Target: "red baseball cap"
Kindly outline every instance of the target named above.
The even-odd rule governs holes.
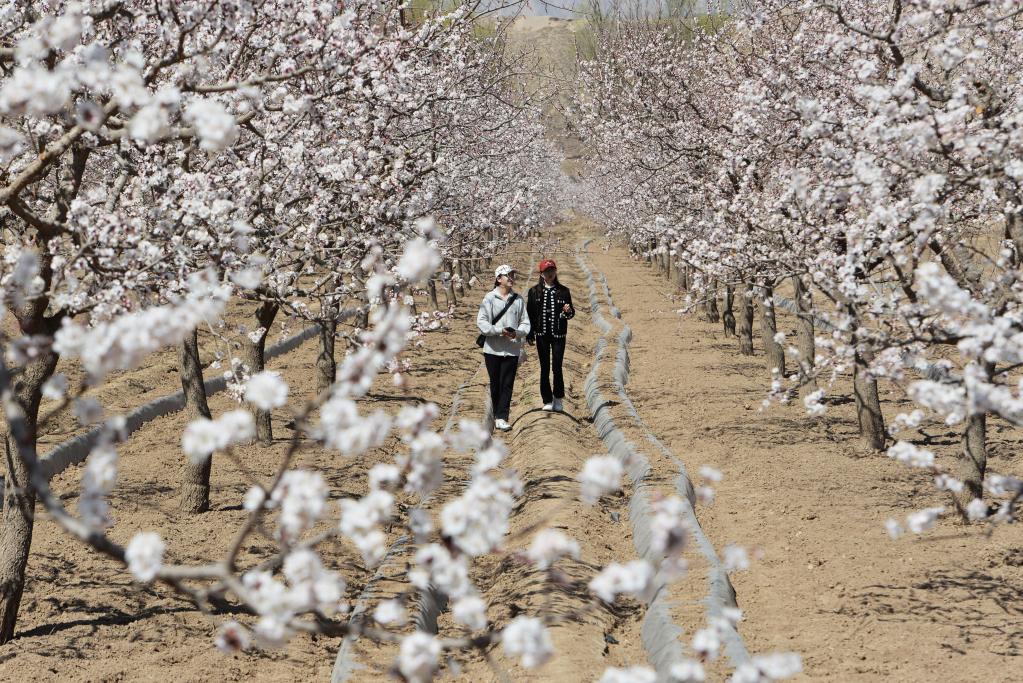
[[[555,261],[550,259],[544,259],[539,262],[538,269],[539,272],[542,272],[549,268],[557,268],[557,265]]]

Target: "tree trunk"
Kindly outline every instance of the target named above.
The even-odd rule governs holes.
[[[202,418],[211,418],[203,378],[198,349],[197,332],[193,331],[180,345],[178,355],[180,380],[185,398],[185,408],[190,420]],[[208,457],[203,463],[196,463],[186,457],[183,469],[182,490],[179,508],[183,513],[196,514],[207,511],[209,507],[210,480],[212,457]]]
[[[987,454],[986,445],[986,413],[979,413],[968,417],[965,430],[962,437],[962,451],[959,456],[958,463],[958,478],[965,484],[962,494],[957,497],[963,509],[974,499],[983,499],[983,482],[986,471]]]
[[[962,438],[962,449],[958,461],[958,479],[964,483],[964,490],[957,498],[963,509],[974,499],[983,499],[983,482],[986,472],[987,457],[986,438],[986,413],[979,413],[968,416]],[[989,382],[995,371],[995,364],[986,363],[982,365],[985,374],[983,379]]]
[[[764,284],[761,288],[760,308],[761,312],[761,329],[765,352],[767,368],[773,377],[784,378],[785,374],[785,352],[783,346],[775,340],[775,336],[778,332],[775,313],[773,286]]]
[[[736,337],[736,320],[733,307],[734,299],[734,287],[730,285],[726,285],[724,309],[722,316],[723,328],[726,336],[731,335]]]
[[[448,301],[448,306],[449,308],[457,305],[457,299],[455,293],[455,288],[453,278],[453,268],[451,260],[445,260],[445,268],[449,276],[447,279],[445,287],[445,291]]]
[[[855,354],[854,377],[854,393],[860,434],[867,447],[877,451],[883,450],[886,442],[885,424],[881,410],[876,378],[871,375],[868,371],[869,364],[872,359],[872,352],[858,349]]]
[[[328,317],[324,320],[320,321],[318,325],[320,342],[320,348],[316,363],[317,373],[317,392],[321,393],[327,389],[334,383],[336,376],[335,346],[337,325],[337,310],[328,311]]]
[[[815,374],[815,333],[812,313],[812,302],[810,292],[805,286],[800,275],[794,275],[792,279],[797,310],[797,347],[800,353],[800,383],[804,396],[818,390],[817,380]]]
[[[713,281],[707,293],[704,306],[707,322],[712,323],[717,323],[720,318],[716,296],[717,292],[717,282]]]
[[[276,304],[269,302],[262,302],[256,310],[255,315],[258,324],[262,331],[255,341],[249,338],[246,347],[246,357],[244,361],[247,366],[250,376],[265,370],[265,345],[267,336],[279,309]],[[256,423],[257,440],[264,445],[271,445],[272,439],[271,412],[250,406]]]
[[[754,294],[752,285],[746,284],[740,301],[741,305],[740,314],[737,321],[738,325],[738,335],[741,355],[752,356],[754,352],[753,348],[752,331],[753,327],[754,311],[753,299]]]
[[[457,287],[457,293],[464,298],[465,292],[465,282],[464,277],[462,274],[463,269],[461,259],[452,262],[451,273],[453,281],[457,273],[458,280]]]
[[[17,442],[9,433],[6,438],[6,476],[4,490],[3,527],[0,531],[0,643],[6,643],[14,637],[17,618],[24,587],[25,574],[30,550],[34,520],[35,492],[30,485],[28,466],[19,455]],[[56,366],[57,355],[44,350],[41,355],[29,362],[14,382],[13,397],[24,413],[28,434],[28,443],[23,444],[34,456],[36,452],[39,404],[41,400],[41,387],[52,374]]]
[[[428,294],[431,307],[435,311],[439,311],[439,306],[436,282],[432,277],[428,282]]]

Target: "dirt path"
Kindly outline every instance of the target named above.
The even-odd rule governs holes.
[[[752,653],[792,649],[803,654],[807,678],[838,680],[1018,680],[1023,634],[1023,532],[1019,525],[999,529],[991,540],[947,521],[929,535],[892,541],[884,531],[883,521],[929,505],[943,505],[926,475],[911,471],[881,455],[866,454],[858,448],[852,402],[832,406],[824,420],[807,418],[800,403],[759,410],[767,385],[762,354],[747,359],[738,355],[735,339],[724,339],[719,326],[676,315],[681,303],[671,300],[674,286],[617,247],[605,251],[591,248],[593,262],[606,276],[623,320],[633,327],[629,391],[644,421],[691,472],[704,463],[725,472],[714,506],[699,509],[700,522],[717,547],[730,542],[755,548],[764,556],[747,571],[731,575],[746,619],[739,628]],[[994,437],[994,469],[1020,473],[1019,434],[999,433]],[[783,314],[778,327],[792,335],[795,320]],[[954,454],[956,440],[945,435],[944,457]],[[889,416],[897,410],[888,402]]]
[[[525,488],[512,515],[510,532],[503,552],[474,560],[471,577],[490,607],[487,618],[498,628],[519,614],[548,616],[559,620],[550,630],[557,658],[537,671],[528,670],[505,658],[500,647],[489,648],[490,664],[480,657],[460,655],[447,663],[447,672],[459,670],[461,680],[497,681],[507,674],[513,680],[596,680],[607,666],[625,666],[646,661],[639,633],[644,607],[636,601],[622,600],[613,608],[600,605],[589,596],[585,586],[599,568],[612,560],[625,561],[635,558],[628,514],[629,489],[589,507],[579,500],[576,476],[589,456],[606,452],[588,419],[581,383],[592,361],[597,334],[582,303],[574,320],[565,359],[566,389],[565,413],[557,414],[540,411],[539,368],[534,349],[528,348],[531,357],[519,371],[512,407],[512,431],[499,435],[511,450],[505,466],[516,471]],[[566,559],[558,564],[567,579],[557,587],[546,580],[546,574],[524,563],[520,554],[530,543],[534,534],[544,528],[557,528],[578,541],[582,552],[578,561]],[[349,679],[355,681],[385,680],[396,649],[359,640],[354,653],[361,666]],[[463,416],[480,418],[490,409],[486,371],[481,368],[461,394]],[[471,459],[448,459],[449,481],[427,507],[436,512],[463,489]],[[555,254],[563,277],[574,282],[580,280],[563,228],[561,233],[564,252]],[[464,634],[446,610],[436,620],[440,636],[456,637]],[[374,601],[408,592],[409,586],[399,578],[382,587]],[[536,258],[514,263],[523,270],[519,290],[531,287]]]
[[[512,451],[507,464],[527,486],[514,514],[506,554],[475,562],[472,577],[491,606],[488,616],[498,627],[520,613],[565,617],[550,629],[559,658],[538,672],[525,671],[494,648],[495,669],[509,672],[513,679],[595,680],[606,666],[624,666],[646,661],[639,634],[643,605],[623,599],[612,609],[595,603],[584,587],[599,567],[609,562],[635,559],[628,509],[630,488],[591,507],[580,503],[575,476],[589,456],[606,452],[588,419],[581,383],[591,364],[597,333],[583,310],[573,323],[572,341],[566,354],[567,412],[555,415],[539,410],[538,363],[534,355],[521,370],[513,409],[514,428],[505,437]],[[296,637],[282,650],[225,656],[212,648],[212,634],[220,618],[208,618],[160,588],[138,586],[104,560],[65,538],[47,519],[37,521],[18,639],[0,648],[0,680],[164,680],[169,670],[182,681],[331,679],[339,644],[336,639]],[[210,512],[194,518],[177,513],[177,485],[182,459],[179,441],[186,417],[177,413],[145,425],[120,447],[120,481],[110,501],[116,522],[113,537],[123,543],[139,530],[157,530],[166,538],[170,559],[194,561],[222,553],[244,513],[239,502],[249,483],[231,463],[217,460],[213,472]],[[384,374],[364,403],[394,411],[404,402],[435,401],[447,419],[453,396],[459,391],[458,417],[480,418],[487,409],[487,383],[478,352],[471,346],[479,290],[467,294],[449,331],[428,334],[424,348],[413,351],[414,365],[406,392],[395,392]],[[400,548],[384,572],[359,571],[353,550],[338,542],[323,552],[348,580],[347,599],[369,613],[379,600],[410,590],[403,573],[413,548]],[[324,474],[335,497],[363,495],[369,466],[390,458],[401,445],[395,440],[364,458],[349,461],[315,447],[303,450],[294,465],[315,468]],[[552,590],[542,574],[518,559],[537,529],[560,528],[581,543],[581,560],[564,562],[565,586]],[[293,406],[309,398],[317,343],[313,339],[270,365],[291,384]],[[353,644],[354,680],[384,678],[394,660],[394,648],[360,641]],[[286,444],[288,411],[274,414],[275,444],[246,448],[245,457],[257,476],[270,476]],[[450,457],[445,467],[450,480],[426,506],[435,512],[462,490],[471,459]],[[174,391],[177,378],[160,359],[139,374],[151,379],[153,396]],[[54,488],[74,510],[81,469],[75,466],[54,479]],[[471,680],[499,680],[499,673],[481,659],[468,657],[456,664]],[[260,560],[271,548],[255,541],[241,553],[241,565]],[[569,250],[557,255],[568,280],[578,280]],[[441,613],[438,624],[441,635],[460,634],[448,613]],[[209,400],[214,416],[235,406],[226,395]],[[536,258],[519,259],[524,273],[529,273]]]

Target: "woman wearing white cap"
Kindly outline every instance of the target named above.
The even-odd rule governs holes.
[[[496,428],[506,432],[511,428],[509,423],[510,405],[518,363],[523,341],[530,332],[530,324],[523,299],[513,291],[516,271],[512,266],[505,264],[495,269],[495,288],[484,297],[477,316],[477,325],[484,340],[483,348],[485,361],[489,377],[491,398]]]

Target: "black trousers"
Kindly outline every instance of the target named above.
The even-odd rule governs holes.
[[[544,404],[551,403],[554,398],[564,399],[564,386],[562,366],[566,343],[566,337],[557,338],[542,336],[536,336],[535,341],[540,363],[541,395]],[[553,370],[553,392],[551,386],[550,379],[551,370]]]
[[[490,391],[494,418],[508,420],[510,412],[510,408],[518,362],[518,356],[507,356],[484,353],[484,358],[489,377]]]

